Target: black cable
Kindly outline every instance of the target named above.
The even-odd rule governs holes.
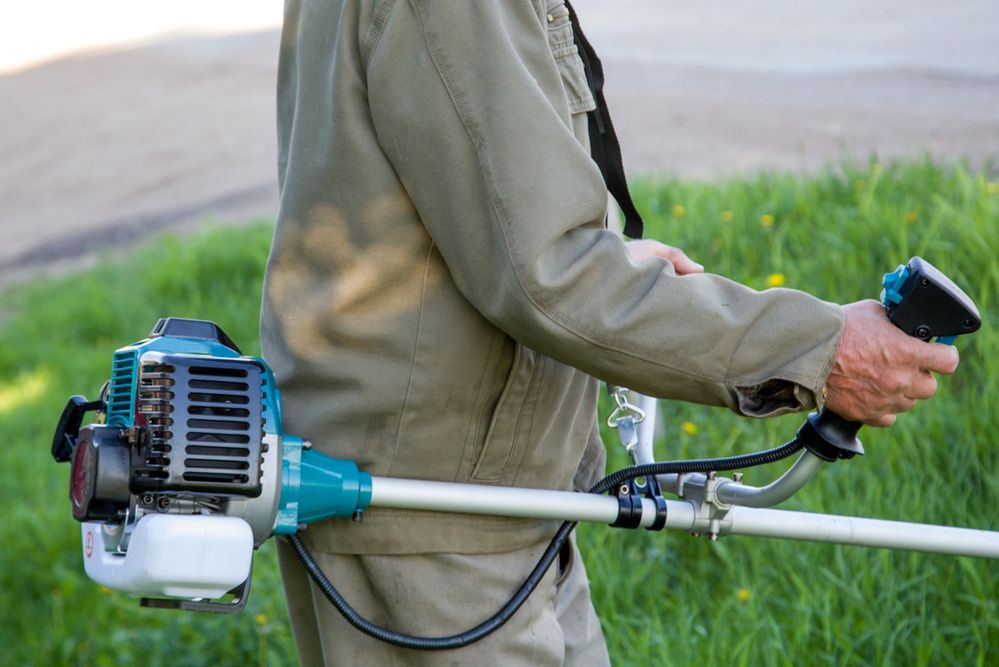
[[[374,638],[400,647],[423,650],[444,650],[461,648],[482,639],[504,625],[524,603],[540,582],[574,528],[577,522],[564,522],[530,574],[521,586],[496,614],[468,631],[446,637],[419,637],[401,633],[379,626],[364,618],[350,606],[321,570],[297,535],[291,535],[286,538],[312,578],[327,599],[353,627]]]
[[[520,587],[495,615],[467,631],[450,636],[436,637],[420,637],[397,632],[375,624],[361,616],[333,586],[297,535],[290,535],[286,538],[312,579],[337,611],[356,629],[376,639],[401,647],[422,650],[445,650],[461,648],[482,639],[504,625],[523,604],[535,589],[568,539],[577,522],[567,521],[562,524],[536,565]],[[804,445],[796,438],[778,447],[751,454],[723,458],[649,463],[621,469],[603,478],[589,489],[589,493],[602,493],[628,480],[652,475],[732,470],[757,466],[778,461],[799,451]]]
[[[657,462],[633,466],[621,469],[603,478],[589,489],[589,493],[602,493],[629,479],[661,474],[737,470],[772,463],[788,457],[802,449],[804,445],[796,437],[787,443],[771,449],[744,455],[712,459],[700,459],[681,461]]]

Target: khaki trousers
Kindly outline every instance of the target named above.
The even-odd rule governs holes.
[[[610,664],[600,625],[590,600],[586,571],[573,539],[567,564],[553,564],[536,590],[511,619],[491,636],[461,649],[445,651],[422,651],[399,648],[366,636],[348,624],[309,579],[290,547],[279,539],[278,553],[296,643],[303,667],[418,665],[422,666],[469,665],[514,667],[581,666],[606,666]],[[496,612],[526,577],[547,545],[541,544],[508,553],[478,555],[428,554],[389,556],[312,553],[324,572],[351,605],[367,619],[394,630],[424,636],[452,635],[470,629]]]

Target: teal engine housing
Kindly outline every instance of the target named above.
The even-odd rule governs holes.
[[[53,440],[52,453],[57,461],[71,461],[70,497],[77,520],[130,524],[149,513],[214,514],[240,517],[251,525],[256,546],[273,534],[293,534],[304,524],[332,517],[353,517],[367,508],[371,497],[371,478],[351,461],[335,459],[313,450],[303,438],[283,432],[280,394],[270,367],[259,357],[246,356],[216,324],[201,320],[165,318],[159,320],[148,337],[114,352],[111,376],[96,402],[74,395],[66,406]],[[82,426],[84,414],[96,410],[97,422]]]

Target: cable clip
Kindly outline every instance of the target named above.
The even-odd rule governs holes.
[[[614,523],[609,524],[613,527],[637,528],[641,525],[643,510],[643,498],[651,499],[656,507],[656,516],[653,522],[645,529],[652,531],[659,531],[665,527],[667,518],[667,503],[661,492],[657,479],[653,474],[644,478],[639,482],[637,478],[626,480],[613,492],[617,495],[619,506],[618,516]]]

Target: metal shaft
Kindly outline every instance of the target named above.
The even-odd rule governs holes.
[[[715,491],[720,502],[750,507],[770,507],[778,504],[791,497],[807,483],[824,463],[821,459],[810,452],[805,451],[789,470],[776,481],[759,488],[722,480]]]
[[[999,533],[973,529],[881,520],[780,510],[734,507],[726,518],[731,520],[730,534],[737,534],[852,545],[917,551],[930,553],[995,559],[999,558]]]
[[[999,559],[999,533],[969,529],[862,518],[735,506],[717,524],[723,534],[736,534],[918,551],[932,553]],[[618,505],[616,498],[585,493],[373,477],[371,506],[375,507],[527,518],[581,521],[611,524],[617,519]],[[693,502],[667,500],[667,529],[708,533],[712,522],[697,514]],[[643,500],[642,526],[650,526],[655,516],[655,505],[649,500]]]
[[[619,505],[615,497],[592,494],[538,489],[529,489],[377,477],[372,477],[371,507],[376,507],[525,518],[566,520],[612,524],[617,518]],[[693,504],[683,501],[667,501],[669,514],[667,524],[669,528],[687,528],[694,522]],[[655,517],[655,505],[650,499],[643,501],[642,526],[651,525]]]

